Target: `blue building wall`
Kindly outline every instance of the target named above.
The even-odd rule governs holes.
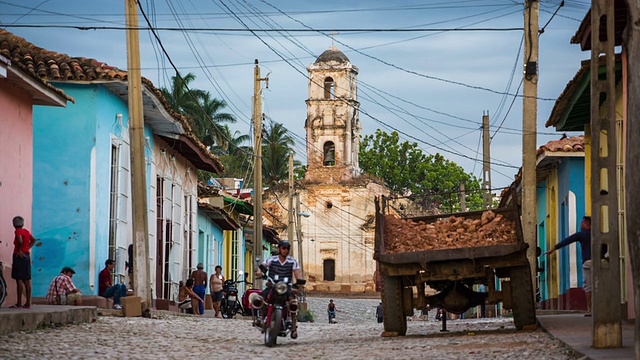
[[[573,224],[576,230],[579,231],[580,222],[585,213],[585,188],[584,165],[584,158],[564,158],[558,167],[558,184],[559,204],[560,208],[558,212],[559,241],[570,235],[571,224],[570,213],[572,209],[575,211],[575,223]],[[570,287],[570,249],[567,247],[559,251],[560,261],[560,294],[565,293]],[[577,244],[576,250],[578,286],[582,285],[582,277],[581,266],[582,262],[581,249],[581,245]],[[570,192],[575,196],[575,204],[570,201]]]
[[[209,275],[213,274],[216,265],[223,265],[223,230],[218,227],[203,211],[199,209],[197,222],[198,228],[198,260],[205,265],[205,269]],[[209,235],[213,241],[207,241],[207,235]],[[215,253],[214,257],[211,253]]]
[[[538,230],[538,247],[540,247],[542,253],[547,252],[547,236],[546,232],[548,224],[547,223],[547,216],[548,212],[547,207],[547,181],[537,182],[536,198],[537,196],[537,208]],[[548,294],[548,290],[546,282],[547,277],[546,268],[545,266],[545,271],[538,273],[539,288],[540,294],[540,300],[545,300],[549,298]],[[541,262],[546,261],[546,257],[538,257],[538,266],[541,266]]]
[[[128,131],[127,121],[128,115],[127,103],[100,84],[83,85],[64,83],[55,83],[66,93],[75,98],[77,104],[69,104],[66,108],[34,107],[34,153],[33,224],[34,232],[40,235],[42,245],[33,252],[33,296],[44,296],[52,278],[58,274],[63,266],[72,266],[76,272],[73,278],[75,284],[85,294],[97,294],[98,273],[103,267],[108,255],[112,134],[121,139],[124,131]],[[91,257],[91,229],[95,229],[95,258]],[[145,125],[145,135],[152,141],[152,131]],[[122,125],[117,120],[117,114],[122,114]],[[151,149],[146,149],[147,156]]]

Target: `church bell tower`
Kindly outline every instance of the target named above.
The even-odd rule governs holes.
[[[318,57],[315,62],[307,67],[309,78],[307,106],[307,116],[305,124],[307,147],[307,171],[306,180],[327,183],[333,183],[349,180],[358,174],[359,170],[358,162],[359,138],[361,127],[359,120],[359,103],[357,99],[357,82],[358,68],[350,63],[348,59],[337,47],[332,46]]]

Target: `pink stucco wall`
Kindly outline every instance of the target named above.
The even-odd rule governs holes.
[[[6,78],[0,78],[0,259],[4,264],[4,275],[9,287],[8,297],[2,306],[8,306],[16,303],[16,291],[15,282],[11,278],[11,267],[13,247],[13,231],[12,220],[14,216],[19,215],[25,219],[25,228],[31,230],[32,198],[32,166],[33,162],[32,109],[32,98],[27,92],[14,86]]]

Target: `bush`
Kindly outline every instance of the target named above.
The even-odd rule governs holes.
[[[298,313],[298,317],[297,318],[298,322],[314,322],[316,317],[315,313],[312,311],[307,309],[307,310],[300,309]]]

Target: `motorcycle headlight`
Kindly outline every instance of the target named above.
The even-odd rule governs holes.
[[[275,291],[280,295],[285,294],[287,291],[287,284],[284,282],[279,282],[275,287]]]

